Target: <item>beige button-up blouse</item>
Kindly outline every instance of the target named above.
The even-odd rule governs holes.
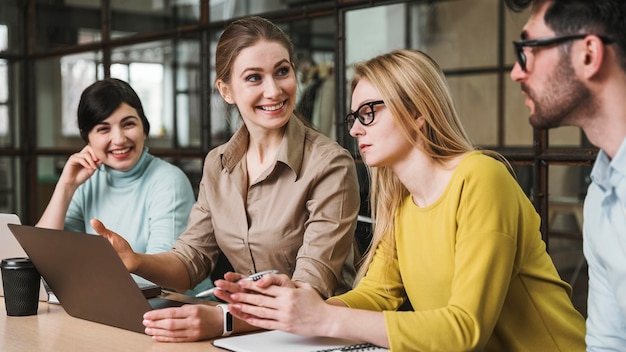
[[[174,244],[172,251],[182,260],[188,271],[192,287],[208,276],[214,268],[220,251],[224,253],[237,273],[247,274],[272,269],[291,276],[295,280],[308,282],[326,297],[348,290],[354,278],[354,233],[360,200],[355,164],[349,152],[334,141],[306,126],[293,115],[289,121],[275,163],[248,187],[248,181],[245,156],[249,139],[247,128],[243,125],[227,143],[209,152],[205,160],[198,198],[191,212],[187,229]]]

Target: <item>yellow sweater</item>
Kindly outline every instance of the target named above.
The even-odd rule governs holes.
[[[381,241],[367,275],[353,291],[337,297],[350,307],[384,312],[391,351],[584,351],[585,322],[570,301],[571,287],[561,280],[546,250],[539,231],[540,219],[532,204],[502,163],[479,152],[472,152],[460,163],[444,193],[436,203],[424,208],[418,208],[408,196],[396,215],[395,253],[388,240]],[[395,311],[408,296],[415,311],[407,312]]]

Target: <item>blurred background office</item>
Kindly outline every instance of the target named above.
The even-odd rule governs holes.
[[[540,132],[531,128],[519,86],[509,79],[509,72],[515,61],[511,41],[517,39],[528,14],[509,13],[501,0],[432,0],[426,1],[360,0],[0,0],[0,212],[18,213],[24,223],[33,224],[44,210],[67,156],[83,147],[76,124],[76,109],[81,90],[97,80],[112,76],[129,82],[140,96],[151,125],[148,144],[151,153],[183,168],[197,191],[205,155],[212,148],[226,141],[241,123],[235,111],[229,111],[214,88],[214,48],[224,26],[233,19],[256,14],[276,22],[292,39],[298,51],[299,107],[303,116],[353,153],[362,184],[362,215],[367,215],[367,175],[343,121],[350,103],[348,92],[352,64],[399,47],[421,49],[436,59],[446,73],[467,131],[476,145],[500,151],[513,163],[519,181],[543,218],[541,233],[564,280],[574,285],[574,305],[586,315],[586,268],[581,248],[582,200],[586,192],[589,171],[597,152],[577,128],[561,128]],[[367,227],[359,226],[361,240],[367,241]]]

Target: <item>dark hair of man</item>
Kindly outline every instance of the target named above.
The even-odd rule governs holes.
[[[546,1],[551,3],[544,17],[545,23],[558,35],[563,35],[580,33],[593,34],[613,39],[617,57],[620,65],[625,72],[626,70],[626,28],[626,1],[622,0],[555,0],[551,1],[545,0],[505,0],[507,6],[515,11],[520,11],[531,5],[535,6]]]
[[[92,128],[107,118],[124,102],[136,110],[142,122],[145,136],[149,135],[150,124],[145,114],[140,100],[136,93],[129,84],[121,80],[113,78],[108,78],[94,83],[88,87],[82,92],[77,112],[78,121],[78,125],[82,139],[88,143],[88,135]]]
[[[280,43],[288,52],[291,65],[295,69],[295,50],[293,44],[287,35],[277,26],[268,20],[257,16],[251,16],[234,21],[229,24],[221,35],[216,48],[215,61],[216,80],[223,80],[226,84],[230,82],[232,67],[235,60],[242,50],[254,45],[261,40]]]

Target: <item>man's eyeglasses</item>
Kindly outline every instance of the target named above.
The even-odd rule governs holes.
[[[365,126],[371,124],[374,120],[375,116],[374,111],[375,113],[374,106],[377,105],[384,104],[384,100],[378,100],[365,103],[360,106],[353,112],[348,114],[345,119],[348,129],[351,129],[356,119],[358,119],[361,124]]]
[[[565,42],[575,40],[582,39],[588,36],[590,34],[576,34],[572,35],[557,36],[548,38],[514,41],[513,42],[517,60],[522,70],[526,71],[527,58],[523,48],[528,47],[541,47],[564,43]],[[601,36],[597,36],[602,40],[603,43],[608,44],[615,42],[613,39]]]

